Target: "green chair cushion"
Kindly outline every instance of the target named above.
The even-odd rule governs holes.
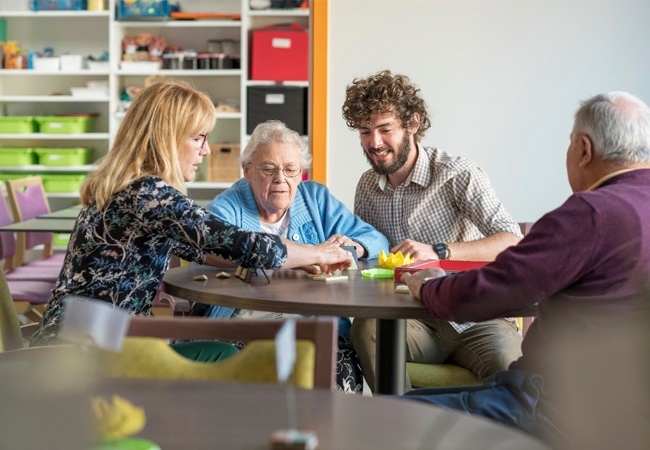
[[[231,380],[264,383],[278,383],[277,376],[275,354],[275,342],[271,340],[253,340],[242,351],[227,359],[212,363],[205,363],[189,360],[172,349],[163,339],[147,337],[127,337],[120,352],[97,351],[100,373],[110,377],[134,378]],[[293,372],[287,383],[300,387],[310,389],[314,386],[315,347],[313,342],[304,340],[296,340],[296,360]]]
[[[412,387],[439,387],[452,386],[475,385],[481,384],[481,382],[475,374],[469,370],[453,364],[429,364],[408,362],[406,366],[408,374]]]

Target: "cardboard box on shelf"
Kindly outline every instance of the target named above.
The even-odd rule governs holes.
[[[240,167],[238,159],[240,155],[240,145],[231,143],[210,143],[211,153],[209,157],[207,177],[208,181],[229,182],[237,181],[240,177]]]

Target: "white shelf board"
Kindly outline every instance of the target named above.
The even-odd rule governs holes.
[[[195,182],[191,182],[186,184],[187,189],[227,189],[231,187],[233,183],[231,182],[214,182],[199,181]]]
[[[97,97],[86,97],[66,95],[5,95],[0,97],[0,101],[5,102],[36,102],[40,103],[51,102],[61,103],[70,102],[109,102],[109,96]]]
[[[109,138],[109,133],[81,133],[71,134],[39,133],[23,133],[21,134],[0,134],[0,139],[22,139],[51,140],[104,140]]]
[[[309,16],[309,9],[294,8],[296,9],[276,9],[254,10],[249,10],[248,13],[251,16],[264,17],[269,16],[267,17],[299,16],[297,17],[304,16],[306,17]]]
[[[231,27],[236,28],[241,27],[241,20],[212,20],[202,19],[200,20],[179,20],[157,21],[116,21],[116,25],[122,28],[215,28],[213,27],[226,28]]]
[[[241,69],[201,69],[179,70],[163,69],[152,71],[145,71],[121,70],[116,71],[116,75],[144,76],[147,77],[151,75],[180,76],[184,76],[193,77],[197,76],[201,77],[210,76],[240,77],[242,73]]]
[[[109,76],[109,70],[93,70],[87,69],[71,71],[67,70],[56,70],[48,71],[44,70],[22,69],[0,69],[0,76],[77,76]]]
[[[11,166],[0,166],[0,172],[6,173],[9,172],[16,173],[47,172],[55,172],[59,173],[66,172],[85,172],[93,170],[96,166],[92,165],[78,165],[56,166],[48,166],[37,164],[33,165]]]
[[[309,81],[276,81],[254,80],[246,80],[246,86],[286,86],[305,87],[309,87]]]
[[[0,17],[14,17],[37,18],[77,18],[100,17],[106,17],[110,16],[110,12],[106,10],[102,11],[73,10],[59,11],[33,11],[0,11]]]

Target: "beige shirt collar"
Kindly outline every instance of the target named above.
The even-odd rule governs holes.
[[[599,187],[601,185],[606,181],[612,178],[621,174],[637,170],[636,168],[632,169],[624,169],[616,171],[613,172],[605,176],[600,179],[587,189],[587,191],[592,191]]]

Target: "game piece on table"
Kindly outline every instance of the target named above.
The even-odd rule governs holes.
[[[208,278],[205,274],[201,274],[194,277],[193,278],[194,281],[204,281],[208,280]]]
[[[215,277],[218,278],[222,279],[225,278],[229,278],[232,276],[228,273],[223,271],[221,272],[216,273]]]
[[[271,444],[271,450],[313,450],[317,448],[318,444],[318,439],[315,433],[295,430],[279,430],[272,433],[270,442]]]
[[[317,281],[324,281],[328,282],[330,281],[347,280],[349,276],[341,275],[337,276],[333,275],[319,275],[321,276],[317,276],[311,277],[312,280]]]
[[[407,294],[411,292],[410,291],[407,285],[403,284],[399,284],[395,286],[394,291],[394,292],[399,293],[403,293]]]

